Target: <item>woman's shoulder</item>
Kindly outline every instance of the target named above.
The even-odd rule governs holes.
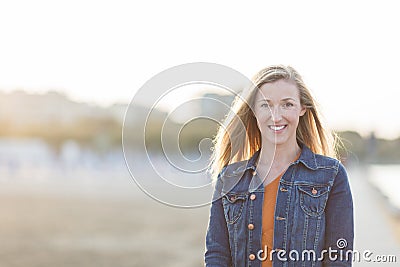
[[[302,149],[302,153],[299,159],[299,161],[303,162],[305,165],[311,169],[326,169],[324,168],[334,169],[338,170],[341,164],[339,160],[335,158],[328,156],[312,152],[307,146],[303,146]]]
[[[315,159],[317,163],[317,164],[321,165],[325,165],[338,166],[340,163],[341,162],[337,159],[333,157],[319,154],[315,154]]]
[[[241,177],[247,169],[248,170],[255,170],[256,166],[256,160],[259,154],[259,151],[256,151],[249,159],[245,160],[238,161],[227,164],[220,172],[219,176],[222,177],[237,177],[237,176]]]
[[[242,161],[234,162],[227,165],[221,170],[220,175],[221,178],[228,177],[236,176],[240,175],[240,176],[248,169],[253,167],[249,166],[248,165],[248,160],[244,160]]]
[[[341,173],[346,173],[346,169],[342,162],[338,159],[333,157],[328,156],[319,154],[313,154],[315,155],[315,159],[316,165],[318,169],[334,169],[336,174]]]
[[[245,192],[248,190],[248,186],[250,181],[251,180],[249,176],[244,175],[247,170],[252,168],[248,166],[248,160],[243,160],[245,161],[240,161],[229,164],[224,167],[220,172],[216,181],[218,189],[220,193],[225,194],[232,191],[237,193],[238,192]],[[248,177],[245,180],[244,177]]]

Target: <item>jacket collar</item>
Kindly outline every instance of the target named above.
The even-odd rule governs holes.
[[[302,144],[300,144],[301,149],[301,153],[299,158],[293,163],[296,164],[300,162],[309,169],[314,170],[318,168],[315,155],[306,145]],[[258,157],[260,153],[260,149],[253,154],[253,156],[248,160],[245,171],[246,170],[256,170],[256,165]]]
[[[305,166],[310,169],[314,170],[318,168],[315,153],[312,152],[306,145],[302,144],[301,145],[302,151],[300,156],[298,160],[294,163],[301,162],[302,162],[304,166]]]

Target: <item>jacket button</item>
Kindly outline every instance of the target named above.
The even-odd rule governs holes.
[[[312,190],[312,194],[314,195],[318,193],[318,192],[314,187]]]
[[[285,220],[286,218],[278,216],[275,218],[278,220]]]
[[[256,195],[255,194],[251,194],[250,198],[251,200],[255,200],[256,199]]]
[[[257,174],[257,171],[255,170],[253,170],[252,173],[253,176]]]
[[[248,224],[248,228],[249,230],[253,230],[254,228],[254,224]]]
[[[288,190],[282,187],[281,186],[280,191],[285,192],[289,191]]]
[[[254,254],[250,254],[249,257],[249,259],[252,261],[256,259],[254,258],[256,258]]]

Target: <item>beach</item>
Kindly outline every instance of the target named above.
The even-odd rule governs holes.
[[[208,220],[209,206],[188,209],[170,207],[154,200],[141,191],[131,178],[122,164],[112,168],[104,168],[98,171],[79,169],[63,173],[71,179],[65,177],[49,179],[54,173],[50,171],[19,171],[13,175],[12,179],[2,175],[0,193],[0,266],[10,267],[29,266],[33,267],[68,266],[111,266],[115,267],[148,266],[203,266],[204,240]],[[348,171],[354,196],[356,231],[355,249],[362,251],[367,249],[373,251],[375,255],[397,255],[397,261],[400,261],[399,249],[400,239],[399,231],[400,221],[391,214],[386,206],[385,201],[376,190],[365,178],[364,169],[354,167]],[[353,266],[396,266],[396,263],[376,263],[361,261]]]
[[[54,190],[45,194],[42,190],[32,188],[18,189],[2,188],[0,196],[0,266],[27,266],[36,267],[58,266],[62,267],[73,266],[202,266],[204,246],[204,234],[206,230],[208,207],[193,209],[179,209],[166,206],[155,201],[136,189],[128,176],[125,185],[133,190],[129,196],[127,189],[120,189],[123,193],[119,195],[108,192],[109,188],[98,186],[99,192],[93,193],[73,192],[70,188],[64,191],[59,188],[57,194]]]

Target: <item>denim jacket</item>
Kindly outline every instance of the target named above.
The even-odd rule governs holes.
[[[261,246],[262,226],[262,211],[264,192],[264,187],[259,177],[255,173],[255,165],[259,152],[255,153],[250,160],[233,163],[223,168],[218,177],[211,206],[209,222],[206,238],[205,267],[225,266],[243,267],[248,266],[260,266],[264,256],[272,255],[273,266],[352,266],[352,256],[354,232],[353,225],[353,203],[347,174],[343,166],[338,160],[313,153],[307,146],[303,145],[300,157],[290,165],[280,179],[275,206],[273,248],[268,248],[266,254]]]

